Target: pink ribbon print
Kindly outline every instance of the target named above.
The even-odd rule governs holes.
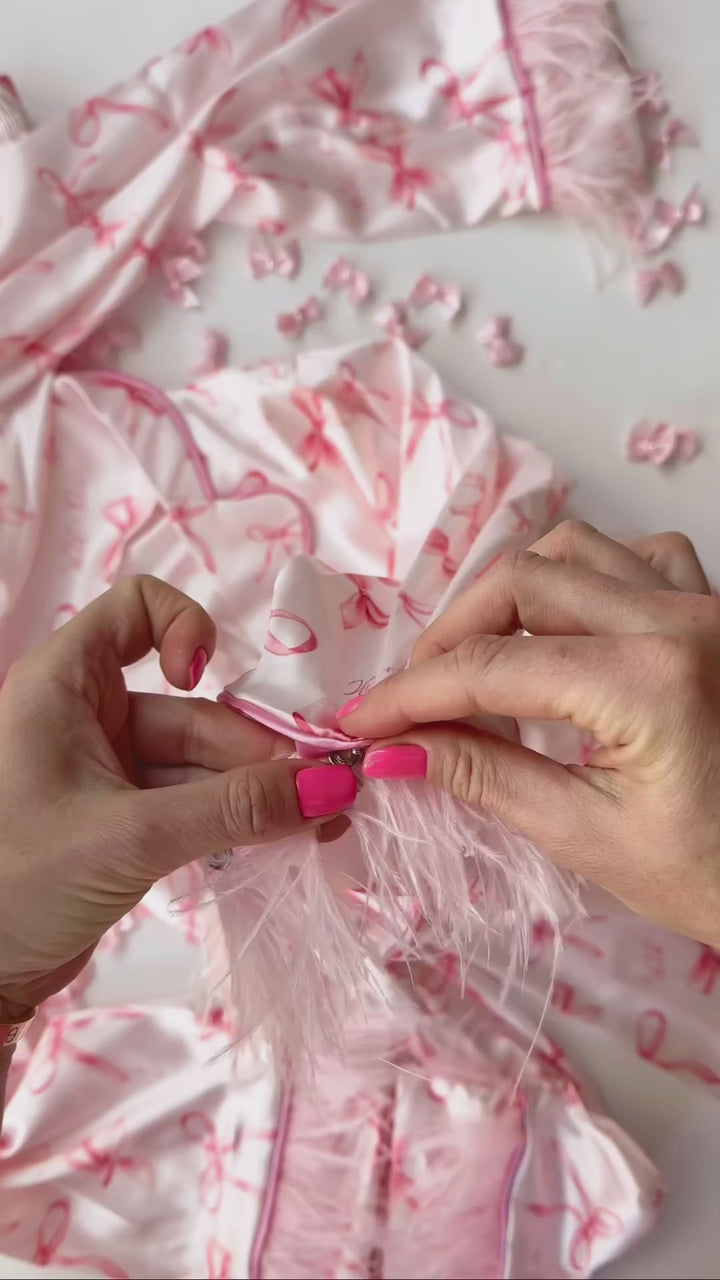
[[[187,539],[194,544],[198,551],[203,564],[207,572],[213,574],[217,573],[217,564],[213,553],[209,545],[192,527],[191,522],[212,510],[212,503],[194,507],[185,502],[170,507],[168,511],[169,519],[178,526]]]
[[[128,1273],[111,1260],[99,1255],[74,1255],[61,1253],[71,1225],[71,1211],[70,1202],[65,1199],[56,1199],[48,1207],[38,1231],[36,1248],[32,1260],[36,1265],[47,1267],[53,1263],[63,1267],[84,1268],[99,1271],[110,1280],[129,1280]]]
[[[470,76],[462,79],[445,63],[435,58],[427,58],[420,64],[420,77],[436,88],[445,105],[448,124],[464,123],[473,124],[478,120],[485,120],[496,124],[503,123],[496,110],[511,100],[507,95],[484,98],[474,98],[470,97],[472,89],[485,70],[489,61],[503,51],[503,42],[499,41],[490,50],[487,56]]]
[[[63,1058],[113,1078],[122,1083],[127,1082],[129,1078],[126,1072],[110,1061],[95,1053],[84,1051],[68,1040],[68,1026],[81,1030],[93,1023],[94,1014],[73,1018],[72,1024],[67,1016],[57,1016],[47,1029],[36,1051],[31,1068],[32,1074],[29,1084],[29,1091],[36,1095],[45,1093],[55,1081]],[[143,1015],[119,1011],[116,1016],[132,1019]]]
[[[184,1134],[190,1142],[202,1145],[206,1160],[200,1175],[200,1201],[210,1214],[216,1214],[220,1208],[225,1187],[228,1183],[239,1189],[256,1194],[261,1190],[244,1180],[236,1178],[228,1171],[227,1164],[229,1158],[237,1154],[238,1143],[221,1143],[218,1137],[215,1124],[209,1115],[196,1109],[185,1114],[180,1119],[180,1124]]]
[[[308,28],[317,20],[337,13],[337,6],[327,2],[327,0],[287,0],[281,19],[281,39],[285,42],[298,32]]]
[[[621,1234],[623,1230],[623,1220],[613,1211],[603,1207],[594,1205],[583,1184],[577,1169],[557,1140],[553,1140],[552,1145],[559,1166],[565,1170],[577,1194],[579,1204],[561,1202],[554,1205],[545,1205],[533,1203],[527,1205],[528,1211],[538,1217],[548,1217],[569,1214],[579,1223],[569,1242],[569,1262],[574,1271],[581,1275],[589,1275],[593,1269],[593,1249],[597,1241],[611,1239]]]
[[[275,527],[263,525],[252,525],[248,527],[246,536],[251,541],[264,544],[266,549],[262,567],[255,576],[255,581],[260,582],[264,580],[270,571],[275,551],[279,550],[289,559],[297,552],[298,544],[302,544],[303,538],[303,528],[300,520],[296,518],[283,525]]]
[[[435,527],[428,536],[423,547],[424,554],[440,557],[443,575],[449,579],[454,577],[458,569],[457,561],[450,554],[450,539],[444,531]]]
[[[116,1173],[120,1172],[136,1178],[148,1187],[152,1187],[154,1180],[152,1167],[149,1161],[122,1155],[117,1149],[117,1145],[124,1135],[124,1121],[119,1119],[105,1136],[105,1141],[86,1139],[77,1150],[68,1157],[68,1161],[72,1168],[99,1176],[102,1186],[106,1187],[111,1184]]]
[[[318,646],[317,636],[308,622],[295,613],[282,609],[272,609],[270,616],[270,624],[275,619],[285,620],[304,628],[307,633],[305,639],[294,645],[288,645],[273,634],[271,626],[268,630],[264,646],[266,651],[276,656],[294,656],[314,652]]]
[[[638,1017],[635,1030],[635,1041],[637,1056],[671,1073],[685,1073],[695,1077],[705,1084],[712,1086],[720,1085],[720,1075],[704,1063],[688,1059],[669,1059],[661,1057],[667,1037],[668,1023],[667,1016],[658,1009],[648,1009]]]
[[[19,526],[33,519],[33,513],[25,508],[11,504],[9,500],[10,490],[8,484],[0,481],[0,524]]]
[[[68,227],[81,227],[90,231],[99,247],[114,249],[116,234],[124,228],[124,222],[116,222],[112,223],[104,221],[95,206],[110,195],[108,189],[96,189],[80,193],[77,188],[83,172],[89,166],[95,163],[97,158],[93,156],[88,158],[76,173],[66,181],[60,174],[48,168],[40,168],[37,172],[37,180],[46,191],[64,204]]]
[[[215,26],[209,26],[196,33],[183,47],[183,51],[187,57],[192,57],[200,51],[214,57],[231,61],[234,53],[233,44],[228,34],[222,28]]]
[[[117,101],[109,98],[96,97],[90,99],[70,114],[68,129],[71,140],[79,148],[90,148],[100,141],[104,120],[109,116],[131,116],[144,118],[162,133],[170,132],[171,123],[167,116],[155,108],[138,104]]]
[[[347,574],[347,579],[355,585],[356,590],[340,607],[344,631],[350,630],[366,625],[372,628],[379,629],[385,628],[389,622],[389,615],[373,599],[370,593],[368,578],[361,575]]]
[[[290,398],[294,408],[310,423],[310,430],[299,443],[299,452],[311,473],[323,466],[335,467],[341,464],[341,457],[335,445],[326,437],[327,419],[323,400],[317,392],[308,388],[297,388],[291,392]]]
[[[413,166],[408,163],[406,157],[406,144],[401,142],[391,143],[383,143],[378,139],[373,139],[360,148],[360,153],[369,159],[390,167],[391,171],[390,198],[393,202],[402,204],[410,211],[414,210],[419,196],[423,193],[438,187],[440,180],[440,173],[424,166]]]
[[[699,987],[703,995],[711,995],[720,976],[720,952],[705,944],[698,944],[699,953],[688,977],[688,984]]]
[[[383,119],[381,113],[358,108],[358,99],[366,86],[369,76],[369,69],[367,60],[362,50],[357,50],[352,58],[349,73],[344,73],[333,67],[329,67],[320,74],[309,81],[308,88],[312,95],[334,110],[335,116],[333,123],[335,127],[348,130],[365,128]]]
[[[419,392],[414,392],[410,403],[410,421],[413,427],[406,451],[406,461],[411,462],[429,425],[434,422],[466,429],[474,429],[478,422],[472,409],[466,404],[451,398],[447,398],[434,403]]]
[[[117,536],[105,554],[102,565],[102,574],[104,582],[112,582],[117,576],[127,543],[130,537],[140,524],[142,517],[135,499],[129,495],[107,504],[103,513],[105,518],[117,531]]]

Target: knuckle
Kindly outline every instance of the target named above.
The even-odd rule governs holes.
[[[699,696],[705,698],[708,679],[712,674],[712,663],[706,649],[693,634],[662,634],[649,637],[647,648],[649,652],[651,677],[659,677],[661,683],[672,690],[683,699],[694,703]]]
[[[247,770],[230,780],[225,799],[227,810],[223,816],[229,832],[241,834],[243,839],[261,842],[282,825],[282,805],[278,803],[278,794],[259,771]]]
[[[492,753],[482,753],[478,743],[460,738],[453,743],[444,755],[441,767],[441,784],[443,788],[473,808],[502,808],[506,785]]]
[[[667,531],[657,535],[654,540],[655,550],[665,554],[672,558],[679,557],[697,559],[697,554],[693,542],[687,535],[678,531]]]
[[[449,662],[453,665],[456,675],[471,689],[478,677],[487,674],[497,660],[507,644],[507,637],[477,634],[466,638],[452,651],[448,655]]]
[[[190,700],[190,712],[185,721],[183,729],[183,739],[181,749],[181,757],[184,763],[191,764],[204,764],[207,752],[208,733],[212,731],[212,717],[216,704],[205,698],[194,698]]]
[[[593,537],[596,532],[593,526],[584,521],[573,518],[569,518],[557,525],[550,536],[550,554],[554,553],[562,558],[569,559]]]

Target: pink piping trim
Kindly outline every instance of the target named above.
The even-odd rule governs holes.
[[[526,1102],[523,1093],[518,1093],[518,1100],[521,1110],[521,1119],[522,1137],[506,1171],[499,1210],[501,1245],[498,1272],[498,1280],[505,1280],[507,1273],[507,1249],[509,1241],[509,1223],[511,1202],[519,1174],[528,1150]]]
[[[102,385],[124,387],[131,390],[143,391],[161,407],[176,429],[186,448],[187,456],[195,472],[204,497],[211,502],[219,497],[210,475],[205,457],[197,446],[186,420],[178,408],[165,392],[146,380],[110,369],[83,371],[83,378],[98,381]]]
[[[281,1177],[281,1169],[287,1141],[292,1105],[291,1090],[284,1090],[281,1096],[275,1142],[274,1142],[264,1198],[252,1248],[249,1267],[249,1280],[261,1280],[264,1255],[272,1225]]]
[[[547,211],[551,205],[549,176],[542,141],[542,137],[532,79],[526,68],[522,57],[521,46],[516,35],[512,18],[512,0],[498,0],[498,7],[504,34],[504,40],[518,85],[522,102],[527,136],[540,203],[540,210]]]
[[[218,694],[218,701],[229,706],[235,711],[248,717],[266,727],[307,747],[313,748],[313,755],[324,756],[332,752],[370,745],[371,739],[355,739],[340,733],[334,734],[329,730],[325,737],[305,733],[287,717],[261,707],[251,701],[238,698],[226,690]]]

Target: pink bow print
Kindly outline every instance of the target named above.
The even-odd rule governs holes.
[[[288,0],[283,12],[281,23],[281,39],[286,42],[298,28],[310,26],[317,18],[329,16],[337,12],[337,7],[322,0]]]
[[[308,622],[295,613],[281,609],[272,609],[270,616],[270,625],[266,637],[264,647],[266,651],[276,656],[297,656],[313,652],[318,649],[318,641],[317,636]],[[305,639],[294,645],[289,645],[275,636],[271,629],[272,622],[276,619],[288,621],[304,629],[306,633]]]
[[[344,630],[351,630],[360,626],[367,625],[380,630],[389,624],[389,615],[371,598],[367,577],[359,575],[347,574],[348,578],[357,588],[354,594],[349,597],[340,607],[340,611]]]
[[[190,285],[201,276],[206,255],[204,246],[197,236],[189,235],[181,241],[165,251],[160,261],[160,269],[165,279],[165,285],[163,295],[167,301],[184,309],[192,309],[200,306],[200,300]]]
[[[289,559],[296,552],[298,541],[302,542],[303,529],[299,520],[295,519],[282,526],[276,527],[261,525],[255,525],[248,527],[246,536],[249,540],[266,544],[266,549],[263,565],[254,580],[259,583],[265,578],[271,568],[274,552],[276,547],[282,551]]]
[[[460,312],[463,305],[463,296],[458,284],[441,281],[429,273],[424,273],[417,281],[413,287],[409,296],[409,304],[416,309],[423,309],[434,304],[440,308],[446,321],[450,323]]]
[[[438,185],[440,174],[428,168],[419,166],[412,167],[407,164],[405,147],[402,143],[384,144],[375,139],[360,148],[360,154],[370,159],[390,166],[392,170],[390,197],[393,202],[404,204],[408,210],[414,210],[419,192],[431,189]]]
[[[710,995],[714,990],[715,985],[720,975],[720,952],[705,944],[699,944],[699,954],[696,961],[691,970],[688,979],[689,984],[700,985],[703,995]]]
[[[372,407],[372,400],[390,402],[391,397],[388,392],[378,387],[372,387],[359,379],[355,366],[349,361],[340,361],[338,368],[338,383],[335,393],[336,402],[351,413],[357,414],[364,413],[371,417],[376,421],[382,424],[382,419]]]
[[[65,206],[68,227],[82,227],[92,233],[99,247],[114,249],[116,233],[123,229],[124,222],[109,223],[104,221],[99,212],[94,208],[95,204],[107,198],[111,193],[106,189],[96,189],[80,193],[77,189],[77,184],[84,169],[95,162],[96,157],[90,157],[81,167],[73,177],[66,182],[59,174],[47,168],[42,168],[37,171],[37,179],[46,191],[60,199]]]
[[[472,124],[479,116],[496,120],[496,109],[511,100],[508,95],[473,100],[469,100],[469,92],[481,75],[490,59],[497,56],[502,50],[502,42],[497,42],[475,72],[463,80],[446,63],[434,58],[427,58],[421,63],[420,74],[422,78],[436,85],[439,93],[446,105],[448,123],[462,123]]]
[[[82,1143],[77,1152],[70,1155],[67,1160],[72,1168],[100,1175],[102,1185],[106,1187],[110,1185],[116,1172],[123,1172],[137,1178],[150,1188],[153,1184],[153,1172],[149,1161],[121,1155],[118,1151],[113,1149],[122,1138],[124,1129],[124,1122],[120,1119],[112,1126],[112,1130],[107,1134],[105,1143],[101,1145],[99,1141],[88,1139]]]
[[[558,1214],[569,1214],[579,1222],[569,1244],[569,1261],[574,1270],[584,1276],[592,1271],[592,1254],[596,1241],[610,1239],[622,1233],[623,1223],[618,1214],[604,1207],[594,1206],[582,1182],[576,1167],[555,1139],[552,1143],[559,1165],[564,1167],[577,1194],[579,1205],[562,1202],[554,1205],[528,1204],[528,1211],[539,1217],[548,1217]]]
[[[373,316],[373,323],[383,329],[389,338],[402,340],[410,349],[416,349],[424,343],[428,336],[427,332],[412,325],[409,320],[407,304],[401,300],[395,300],[380,307]]]
[[[276,327],[280,333],[289,338],[298,338],[303,334],[308,325],[316,323],[322,319],[324,313],[322,304],[317,297],[311,296],[307,301],[299,306],[293,311],[279,314],[276,321]]]
[[[189,58],[202,49],[216,56],[220,56],[231,59],[233,55],[233,45],[229,36],[222,28],[215,26],[203,28],[183,46],[183,51]]]
[[[321,464],[336,466],[340,464],[341,458],[336,446],[325,437],[327,422],[323,401],[316,391],[305,388],[298,388],[291,393],[291,402],[310,424],[311,429],[300,442],[299,451],[311,473],[316,471]]]
[[[67,1039],[68,1018],[64,1016],[55,1018],[46,1031],[36,1052],[33,1073],[29,1088],[30,1093],[37,1095],[46,1092],[54,1082],[63,1057],[109,1076],[120,1082],[126,1082],[129,1078],[126,1072],[113,1063],[96,1054],[81,1050]],[[93,1014],[73,1019],[73,1026],[79,1029],[85,1028],[93,1022]]]
[[[486,349],[492,364],[498,367],[511,367],[517,365],[522,359],[524,355],[524,347],[514,341],[510,336],[511,326],[511,318],[505,315],[497,315],[490,318],[476,333],[476,338]]]
[[[562,1012],[571,1016],[575,1016],[590,1021],[596,1021],[602,1016],[602,1009],[599,1005],[591,1004],[580,1004],[577,998],[577,992],[571,984],[564,981],[556,980],[553,987],[552,1000],[552,1006]]]
[[[668,1060],[660,1057],[667,1036],[668,1022],[664,1013],[655,1009],[648,1009],[637,1018],[635,1039],[637,1056],[671,1073],[686,1073],[694,1076],[705,1084],[714,1086],[720,1084],[720,1075],[704,1063],[691,1060]]]
[[[434,611],[433,606],[426,605],[410,597],[406,591],[400,590],[398,593],[398,599],[405,613],[419,626],[425,626],[426,622],[432,615]]]
[[[71,1212],[69,1200],[57,1199],[50,1204],[39,1227],[35,1252],[32,1260],[36,1265],[47,1267],[53,1262],[62,1267],[86,1268],[99,1271],[111,1280],[129,1280],[128,1273],[109,1259],[96,1255],[67,1255],[60,1252],[65,1242],[71,1223]]]
[[[447,533],[435,527],[427,537],[423,547],[423,553],[440,557],[443,574],[451,580],[457,572],[458,566],[456,561],[449,555],[450,543]]]
[[[663,422],[653,424],[645,419],[632,428],[626,443],[626,456],[630,462],[649,462],[659,467],[671,462],[690,462],[700,450],[700,439],[694,430],[678,428],[669,423]]]
[[[126,544],[132,534],[139,525],[142,518],[136,500],[130,495],[107,504],[103,513],[104,517],[118,532],[118,536],[107,551],[103,560],[102,569],[103,580],[110,583],[116,576],[123,557]]]
[[[0,482],[0,524],[16,526],[29,521],[33,518],[32,512],[19,506],[11,505],[8,500],[10,491],[7,482]]]
[[[233,1254],[217,1240],[209,1239],[207,1246],[207,1266],[208,1280],[233,1280]]]
[[[121,115],[143,117],[153,124],[162,132],[169,132],[171,125],[169,119],[157,109],[142,105],[115,101],[111,99],[98,97],[90,99],[70,114],[69,121],[69,130],[70,138],[77,147],[86,148],[93,146],[100,140],[104,115]]]
[[[273,274],[289,279],[294,279],[298,272],[300,264],[300,251],[298,242],[294,239],[289,240],[283,245],[273,246],[265,239],[258,236],[251,239],[248,250],[248,261],[251,273],[256,280]]]
[[[319,75],[309,81],[308,86],[311,93],[327,105],[335,109],[336,115],[335,124],[342,129],[349,129],[368,126],[370,122],[382,119],[379,112],[358,109],[357,102],[367,83],[369,72],[367,61],[362,51],[358,50],[353,57],[349,74],[344,74],[333,67],[329,67]]]
[[[671,261],[666,261],[656,268],[642,269],[637,272],[635,278],[635,289],[637,298],[642,306],[648,305],[658,294],[664,290],[675,296],[679,295],[685,288],[685,278],[679,267]]]
[[[226,1166],[227,1157],[237,1154],[237,1143],[220,1143],[215,1125],[210,1116],[200,1111],[191,1111],[180,1117],[180,1124],[188,1140],[202,1145],[206,1158],[206,1163],[200,1175],[200,1201],[209,1213],[215,1214],[219,1211],[226,1182],[244,1191],[257,1192],[258,1188],[244,1180],[236,1178],[229,1173]]]
[[[508,505],[510,510],[515,518],[512,527],[512,532],[516,534],[529,533],[533,532],[533,523],[523,509],[518,500],[512,500]]]
[[[168,516],[171,521],[177,524],[188,540],[195,544],[198,549],[205,568],[210,573],[214,574],[218,571],[213,553],[208,545],[191,526],[191,521],[205,514],[212,509],[212,504],[207,504],[197,507],[192,507],[186,503],[180,503],[168,508]]]
[[[334,291],[346,290],[349,298],[354,305],[358,306],[369,297],[371,290],[370,280],[367,274],[357,269],[351,261],[344,257],[339,257],[328,268],[323,278],[323,284],[325,288]]]
[[[470,407],[465,403],[449,398],[433,403],[420,392],[413,392],[410,409],[410,421],[413,426],[406,453],[406,459],[409,463],[414,457],[427,428],[433,422],[444,423],[464,429],[473,429],[477,424],[476,416]]]

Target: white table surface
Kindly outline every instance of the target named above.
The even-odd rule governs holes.
[[[687,273],[688,289],[678,301],[661,300],[643,312],[632,301],[628,274],[622,270],[600,290],[595,284],[588,242],[578,231],[554,218],[515,219],[477,231],[352,249],[387,297],[401,296],[428,263],[440,274],[462,281],[471,297],[471,319],[499,311],[513,314],[518,339],[527,345],[527,359],[515,372],[490,369],[472,338],[473,322],[434,337],[423,351],[464,392],[491,411],[500,425],[532,438],[548,449],[577,481],[573,510],[611,533],[679,528],[690,534],[719,583],[720,337],[720,242],[712,212],[708,227],[683,234],[671,253]],[[658,1231],[601,1274],[621,1280],[663,1280],[691,1276],[708,1280],[720,1276],[720,1108],[715,1098],[652,1069],[593,1029],[582,1027],[572,1048],[578,1065],[599,1087],[609,1110],[662,1168],[671,1190]],[[36,122],[134,72],[149,57],[240,6],[229,0],[0,0],[0,71],[13,75]],[[716,70],[720,37],[720,0],[622,0],[618,6],[633,62],[661,70],[675,111],[700,131],[702,151],[681,151],[663,189],[680,199],[698,177],[711,207],[720,208],[720,79]],[[285,349],[274,328],[274,314],[293,296],[307,296],[338,249],[330,245],[305,245],[305,267],[296,286],[275,280],[258,283],[247,278],[243,239],[224,229],[212,234],[212,258],[202,282],[203,315],[170,315],[169,309],[138,304],[148,335],[141,368],[167,386],[185,381],[198,332],[210,323],[231,334],[233,358],[243,361]],[[671,474],[626,463],[621,445],[628,426],[644,415],[699,429],[706,447],[696,462]],[[158,1001],[183,987],[188,961],[179,941],[158,925],[144,930]],[[140,958],[134,970],[114,958],[106,965],[101,1000],[147,995],[148,967]],[[346,308],[339,308],[313,332],[313,343],[326,344],[376,332]],[[13,1263],[0,1274],[19,1274]]]

